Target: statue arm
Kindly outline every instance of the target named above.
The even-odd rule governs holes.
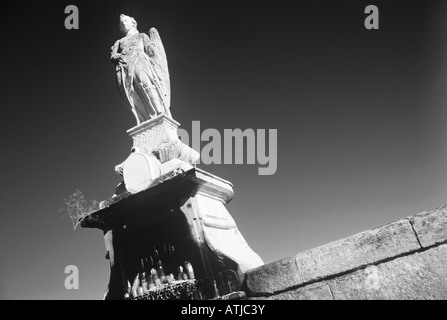
[[[111,60],[114,61],[119,59],[120,58],[120,54],[118,52],[119,46],[119,42],[121,40],[117,40],[114,45],[111,48]]]

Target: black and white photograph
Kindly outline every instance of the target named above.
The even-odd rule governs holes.
[[[276,314],[275,300],[286,300],[298,307],[301,300],[447,300],[447,1],[438,0],[234,1],[153,0],[43,1],[9,1],[2,4],[3,20],[1,120],[2,178],[0,209],[0,300],[153,300],[146,305],[162,300],[179,300],[166,312],[175,317],[259,317]]]

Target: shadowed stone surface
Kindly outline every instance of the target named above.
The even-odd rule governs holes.
[[[294,259],[289,257],[276,262],[270,263],[254,269],[249,270],[246,274],[246,286],[249,292],[253,295],[258,295],[271,294],[277,291],[290,287],[296,286],[302,282],[297,268]]]
[[[344,239],[333,242],[299,254],[294,258],[288,258],[259,267],[248,272],[246,285],[249,292],[254,296],[272,294],[317,281],[324,278],[341,274],[409,252],[420,249],[419,243],[408,219],[403,219],[373,230],[365,231]]]
[[[299,254],[294,258],[287,258],[248,271],[245,285],[249,299],[290,300],[377,300],[381,299],[392,300],[422,300],[426,299],[447,300],[447,206],[443,206],[399,221],[315,248]]]
[[[411,222],[412,221],[415,232],[416,232],[420,242],[423,247],[427,247],[435,244],[447,241],[447,205],[439,208],[434,209],[427,212],[423,212],[419,214],[409,218]]]
[[[327,284],[322,284],[324,285],[318,284],[320,285],[312,285],[306,286],[300,289],[283,293],[269,297],[270,299],[277,300],[333,300],[330,288]]]
[[[420,247],[411,225],[408,220],[404,219],[376,229],[365,231],[344,239],[333,242],[299,254],[296,257],[298,269],[300,270],[302,281],[306,282],[345,272],[369,264],[408,252],[419,249]]]
[[[328,282],[332,290],[335,299],[352,299],[356,300],[361,299],[403,299],[407,300],[412,299],[447,299],[447,246],[443,245],[424,252],[418,253],[403,257],[375,266],[371,266],[365,269],[347,275]]]

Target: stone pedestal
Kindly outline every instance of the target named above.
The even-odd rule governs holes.
[[[98,228],[103,230],[111,268],[111,276],[106,299],[118,299],[123,297],[123,291],[129,279],[129,272],[135,268],[135,263],[129,254],[131,250],[134,257],[142,257],[147,250],[144,246],[150,247],[154,237],[158,237],[157,242],[179,243],[178,247],[193,265],[199,283],[205,283],[205,288],[212,288],[213,282],[220,274],[233,270],[238,277],[237,282],[241,285],[248,270],[263,265],[263,261],[249,246],[240,232],[234,220],[226,208],[226,204],[232,200],[234,193],[231,183],[200,169],[192,167],[186,171],[176,171],[167,173],[154,180],[150,188],[135,194],[127,192],[102,202],[99,210],[93,213],[82,222],[84,228]]]
[[[147,255],[148,250],[158,244],[175,243],[183,259],[191,262],[194,266],[197,282],[208,298],[213,298],[213,285],[219,278],[222,285],[221,291],[238,291],[248,270],[263,265],[263,261],[248,245],[226,207],[235,194],[231,183],[195,167],[200,154],[181,142],[177,134],[178,122],[164,115],[160,115],[127,131],[133,140],[132,154],[116,170],[123,176],[124,181],[113,197],[100,203],[100,209],[86,217],[82,222],[82,227],[103,229],[111,271],[107,299],[122,299],[128,281],[135,278],[139,260]],[[230,277],[234,286],[227,290],[224,285],[230,282]]]
[[[165,115],[160,115],[160,116],[142,123],[139,125],[128,130],[127,133],[133,138],[133,146],[132,150],[135,152],[140,152],[149,155],[154,155],[162,164],[175,158],[193,165],[198,161],[200,156],[198,152],[181,142],[178,136],[177,131],[179,123]]]
[[[154,180],[164,174],[178,170],[188,170],[199,160],[200,156],[198,152],[181,142],[177,134],[179,123],[165,115],[161,115],[153,119],[144,122],[139,125],[132,128],[127,131],[133,140],[132,154],[121,164],[116,167],[117,173],[123,176],[124,183],[117,188],[115,196],[125,191],[136,193],[144,190],[150,187]]]
[[[213,268],[222,269],[229,267],[235,269],[240,279],[243,279],[246,271],[264,264],[262,259],[251,249],[238,229],[234,220],[227,210],[225,205],[230,202],[234,195],[233,188],[231,183],[197,168],[193,180],[195,184],[195,190],[181,208],[182,211],[193,224],[190,229],[195,236],[194,237],[199,245],[205,245],[207,249],[212,256],[211,261],[214,264]]]

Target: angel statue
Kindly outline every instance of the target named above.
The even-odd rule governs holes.
[[[121,14],[120,17],[120,29],[125,35],[122,39],[118,40],[111,49],[111,59],[116,68],[116,76],[117,86],[121,97],[129,109],[134,115],[138,125],[143,122],[159,115],[164,114],[171,118],[170,107],[170,82],[167,61],[165,51],[158,32],[155,28],[151,28],[148,34],[140,33],[137,29],[137,23],[134,18]]]

